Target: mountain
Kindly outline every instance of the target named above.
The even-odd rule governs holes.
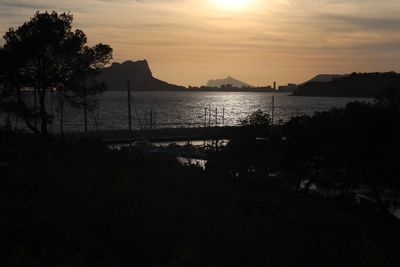
[[[139,91],[169,91],[184,90],[185,87],[174,85],[160,80],[153,77],[152,73],[146,60],[136,61],[137,62],[130,61],[126,61],[122,63],[114,63],[109,67],[103,69],[103,70],[96,78],[97,81],[105,82],[108,86],[108,90],[113,91],[121,91],[126,90],[127,85],[127,81],[131,80],[132,90]]]
[[[393,72],[389,72],[381,73],[378,72],[374,73],[354,73],[347,75],[343,75],[327,82],[315,81],[312,80],[301,85],[298,88],[293,94],[299,96],[321,96],[344,97],[375,97],[381,93],[383,89],[389,87],[400,88],[400,74]]]
[[[254,87],[237,79],[236,79],[229,76],[227,78],[223,79],[209,80],[207,83],[207,87],[215,87],[220,88],[221,86],[225,86],[230,85],[233,87],[239,88],[246,87]]]

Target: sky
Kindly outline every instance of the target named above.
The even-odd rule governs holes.
[[[331,74],[358,72],[389,71],[400,71],[400,0],[203,0],[51,0],[0,0],[0,32],[2,36],[11,27],[17,27],[32,17],[36,11],[44,11],[71,12],[74,16],[73,27],[84,31],[91,45],[101,42],[108,44],[114,49],[114,62],[147,59],[154,76],[158,78],[175,84],[197,86],[206,84],[207,80],[231,76],[256,86],[270,85],[275,81],[280,85],[290,83],[301,83],[320,73]]]

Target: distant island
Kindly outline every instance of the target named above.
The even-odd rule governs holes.
[[[232,92],[292,92],[298,87],[294,84],[290,84],[286,86],[267,86],[255,87],[247,83],[241,81],[229,76],[224,79],[208,80],[207,86],[193,87],[192,86],[186,87],[172,84],[158,79],[154,77],[147,61],[148,60],[141,60],[139,61],[126,61],[122,63],[112,63],[112,65],[103,69],[101,73],[95,78],[97,81],[106,83],[109,91],[124,91],[127,87],[127,80],[131,81],[132,86],[132,90],[137,91],[199,91]]]
[[[400,88],[400,74],[393,72],[385,72],[383,73],[378,72],[374,73],[355,73],[344,75],[321,75],[303,84],[299,85],[298,89],[292,94],[296,96],[316,96],[339,97],[375,97],[380,94],[382,90],[389,87]]]
[[[208,87],[215,88],[222,88],[220,87],[231,85],[231,87],[240,88],[245,87],[249,88],[250,87],[255,87],[251,85],[236,79],[230,76],[226,77],[228,78],[222,79],[210,80],[208,81],[206,86]]]

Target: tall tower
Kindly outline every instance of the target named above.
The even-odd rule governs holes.
[[[274,81],[273,85],[273,89],[276,90],[276,82]]]

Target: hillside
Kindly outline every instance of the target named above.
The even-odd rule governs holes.
[[[160,80],[153,77],[152,73],[146,60],[132,62],[134,61],[126,61],[122,63],[114,63],[109,67],[104,69],[101,74],[98,75],[97,80],[102,82],[106,82],[109,91],[121,91],[126,90],[126,86],[127,80],[130,80],[132,85],[132,89],[138,91],[169,91],[184,90],[185,88],[181,86],[174,85]]]
[[[400,88],[400,74],[393,72],[388,72],[384,73],[354,73],[335,78],[330,81],[326,82],[312,80],[301,85],[298,88],[293,94],[297,96],[321,96],[344,97],[377,97],[384,88],[391,87]]]
[[[335,79],[343,77],[345,75],[335,74],[319,74],[317,75],[305,83],[310,82],[330,82]]]

